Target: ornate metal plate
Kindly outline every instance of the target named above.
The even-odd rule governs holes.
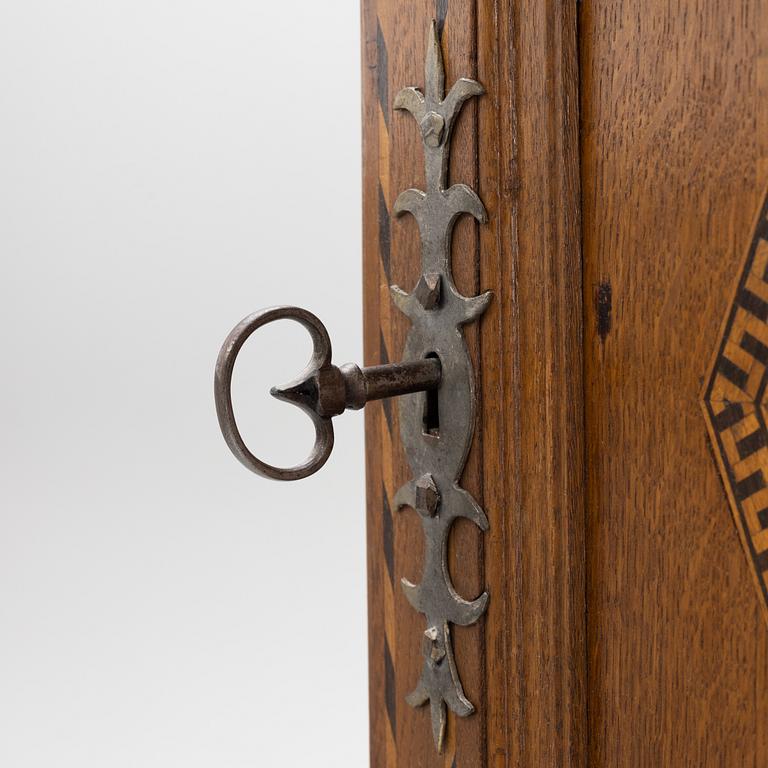
[[[424,661],[420,679],[407,701],[415,707],[430,702],[433,736],[438,751],[442,751],[446,725],[446,705],[459,716],[469,716],[475,709],[464,693],[451,644],[450,624],[465,626],[475,623],[487,608],[487,592],[471,602],[458,595],[451,582],[446,557],[449,532],[457,517],[467,517],[485,531],[488,526],[487,516],[470,494],[458,485],[474,432],[476,396],[472,365],[461,328],[483,314],[491,298],[490,292],[474,297],[463,297],[457,290],[451,274],[451,235],[454,224],[461,214],[471,214],[481,223],[486,220],[485,208],[476,193],[464,184],[447,185],[451,131],[465,100],[483,93],[482,85],[473,80],[460,78],[444,96],[444,70],[436,23],[432,25],[427,50],[424,94],[412,87],[403,89],[395,98],[394,108],[410,111],[421,131],[426,164],[426,191],[410,189],[399,194],[394,207],[395,215],[412,214],[418,223],[422,246],[422,276],[411,295],[392,285],[394,303],[412,321],[402,361],[414,361],[437,355],[442,364],[442,379],[435,402],[425,392],[400,398],[401,439],[414,478],[395,494],[396,507],[412,507],[420,514],[426,544],[422,583],[415,585],[403,578],[402,586],[411,605],[427,619],[422,645]],[[439,408],[439,427],[429,422]]]

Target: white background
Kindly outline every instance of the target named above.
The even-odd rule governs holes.
[[[364,490],[362,416],[356,412],[336,421],[337,447],[323,472],[300,483],[274,483],[249,474],[229,453],[218,431],[212,399],[213,366],[220,343],[239,318],[267,304],[294,303],[315,311],[329,328],[337,364],[361,359],[359,0],[280,2],[220,0],[0,0],[0,555],[0,767],[5,768],[205,768],[323,766],[359,768],[367,764]],[[298,326],[283,323],[247,343],[236,377],[236,405],[247,440],[269,460],[298,461],[309,448],[312,429],[298,410],[268,398],[267,386],[288,380],[304,365],[310,347]]]

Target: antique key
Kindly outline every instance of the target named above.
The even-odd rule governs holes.
[[[243,319],[227,337],[220,351],[215,368],[215,401],[220,427],[227,444],[239,461],[250,470],[262,476],[278,480],[298,480],[313,474],[325,464],[333,448],[334,440],[332,418],[349,409],[358,410],[369,401],[438,388],[441,380],[441,366],[438,357],[428,357],[422,360],[361,368],[353,363],[336,367],[331,361],[332,349],[328,331],[317,317],[305,309],[289,306],[279,306],[260,310]],[[302,464],[289,468],[276,467],[257,458],[247,447],[238,429],[234,415],[231,393],[232,374],[238,353],[250,335],[264,325],[282,319],[294,320],[306,328],[312,339],[313,353],[307,366],[297,379],[281,387],[272,387],[271,394],[276,398],[296,405],[309,415],[315,427],[315,443],[309,456]]]

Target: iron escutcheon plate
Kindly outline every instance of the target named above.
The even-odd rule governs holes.
[[[477,397],[473,369],[462,328],[482,315],[491,300],[490,291],[474,298],[461,296],[454,283],[451,270],[451,236],[454,224],[461,214],[471,214],[480,224],[486,221],[486,209],[475,192],[464,184],[447,185],[451,132],[464,101],[485,92],[477,81],[461,78],[444,96],[444,69],[437,29],[434,21],[428,39],[424,94],[415,88],[405,88],[395,97],[394,108],[407,111],[415,118],[422,136],[426,170],[426,191],[409,189],[399,194],[394,207],[394,215],[413,214],[418,224],[421,241],[422,274],[412,294],[392,285],[393,302],[412,321],[402,361],[414,361],[437,355],[442,365],[442,380],[436,396],[439,404],[439,432],[425,428],[425,414],[429,407],[425,392],[400,398],[400,436],[413,477],[395,495],[395,506],[414,508],[421,518],[426,545],[422,582],[416,585],[403,578],[402,585],[410,604],[427,619],[422,641],[423,665],[420,679],[407,701],[414,706],[430,703],[433,736],[437,750],[442,752],[446,727],[446,706],[459,716],[469,716],[475,709],[464,693],[451,643],[450,625],[468,626],[476,622],[487,608],[487,592],[472,600],[462,598],[452,585],[446,557],[449,534],[454,520],[464,516],[486,531],[489,523],[482,508],[459,483],[473,437]]]

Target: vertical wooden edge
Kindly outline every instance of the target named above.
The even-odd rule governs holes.
[[[378,157],[377,57],[377,24],[375,0],[361,0],[362,164],[362,186],[363,320],[364,363],[369,364],[379,361],[378,282]],[[382,506],[382,472],[375,456],[380,447],[378,407],[365,409],[366,475],[366,510],[369,684],[369,718],[370,764],[372,768],[383,768],[388,765],[386,723],[383,715],[386,711],[385,689],[386,673],[383,643],[384,629],[382,582],[381,578],[383,545],[380,519]]]
[[[479,5],[479,77],[487,83],[489,96],[480,108],[480,194],[489,207],[491,226],[481,233],[481,283],[496,294],[481,334],[485,494],[491,529],[486,552],[486,574],[492,597],[486,624],[489,762],[492,766],[586,766],[586,691],[583,331],[580,225],[579,95],[576,4],[546,0],[499,0]]]
[[[557,6],[562,15],[558,22],[561,74],[559,115],[562,128],[562,144],[559,149],[562,160],[561,192],[562,210],[559,225],[563,264],[560,287],[564,321],[564,333],[561,366],[563,395],[559,400],[568,435],[559,486],[563,507],[569,509],[569,527],[563,542],[568,561],[564,563],[565,591],[563,610],[569,624],[565,633],[565,643],[569,653],[569,661],[561,667],[569,717],[562,747],[569,759],[564,764],[587,768],[589,728],[588,724],[586,573],[586,409],[584,378],[584,351],[583,268],[581,238],[580,81],[578,33],[578,2],[567,2]]]
[[[570,709],[568,745],[571,765],[586,768],[588,761],[589,724],[588,719],[588,667],[586,582],[586,402],[584,380],[584,337],[582,233],[581,224],[580,81],[578,33],[578,3],[572,2],[565,5],[562,22],[564,75],[562,107],[564,131],[564,154],[569,155],[564,167],[564,199],[567,214],[564,218],[562,235],[570,250],[564,277],[564,301],[567,313],[567,323],[571,328],[568,350],[564,362],[566,371],[571,367],[576,373],[574,379],[566,383],[575,399],[561,401],[566,410],[575,407],[571,415],[568,472],[573,472],[570,487],[564,486],[563,491],[571,507],[571,522],[567,545],[570,557],[566,572],[569,578],[567,608],[571,623],[568,642],[574,664],[564,669]]]

